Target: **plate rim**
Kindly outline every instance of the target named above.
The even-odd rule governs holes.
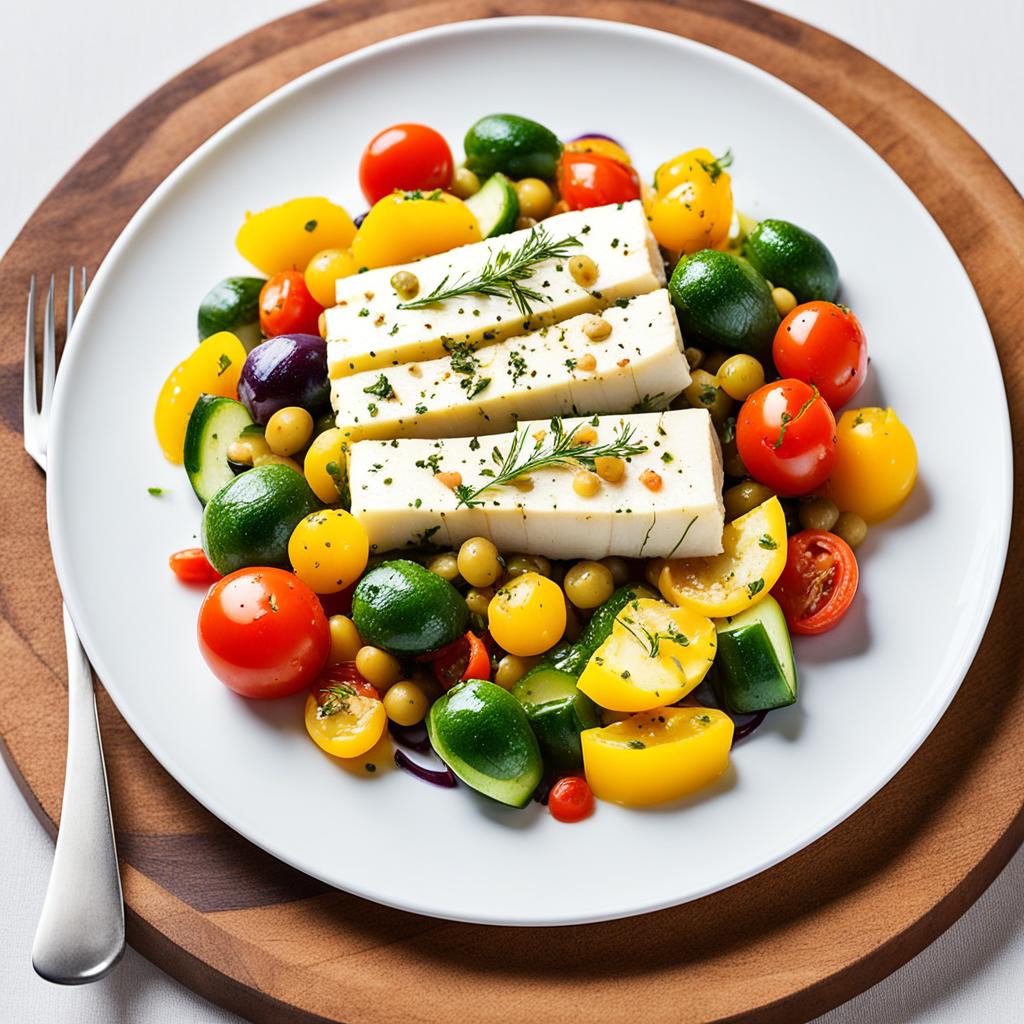
[[[181,765],[117,699],[117,686],[107,691],[122,717],[149,752],[187,793],[232,830],[279,860],[334,888],[385,906],[430,917],[466,923],[522,927],[565,926],[615,920],[645,914],[696,900],[752,878],[814,844],[871,800],[905,767],[939,722],[960,689],[986,633],[1005,570],[1013,507],[1013,454],[1008,403],[997,350],[982,306],[964,265],[929,209],[882,155],[828,109],[781,78],[716,47],[660,29],[597,18],[537,15],[474,19],[425,27],[365,46],[308,70],[265,96],[226,123],[172,169],[134,213],[105,256],[84,301],[64,355],[73,368],[83,348],[80,340],[102,288],[121,256],[165,194],[196,170],[207,156],[264,111],[342,68],[370,61],[387,52],[437,38],[518,28],[551,26],[638,38],[661,38],[681,48],[709,54],[738,72],[783,88],[793,102],[836,125],[884,166],[941,238],[962,273],[989,343],[984,354],[995,361],[995,371],[1000,382],[999,435],[1005,486],[999,506],[1001,517],[997,540],[998,568],[991,569],[972,620],[971,637],[948,674],[954,680],[904,745],[893,767],[817,830],[752,869],[695,892],[683,899],[672,898],[618,911],[568,917],[510,919],[449,913],[434,907],[394,901],[370,887],[339,883],[243,828],[228,809],[205,797],[201,785],[189,786],[175,768]],[[60,505],[60,444],[49,452],[50,470],[47,476],[47,517],[57,578],[74,621],[81,602],[69,565],[71,558],[52,510]],[[74,373],[59,374],[53,401],[50,438],[59,436],[65,402],[66,382]],[[78,630],[99,679],[115,678],[101,670],[106,661],[92,639]]]

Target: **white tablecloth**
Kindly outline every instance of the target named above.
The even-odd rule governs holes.
[[[0,123],[5,144],[0,173],[4,202],[0,207],[0,248],[5,248],[42,197],[72,163],[109,125],[176,72],[240,34],[297,7],[288,0],[175,0],[171,3],[107,0],[79,4],[61,0],[4,3],[0,31]],[[1024,38],[1024,4],[1019,0],[974,0],[969,6],[950,0],[774,0],[768,4],[830,30],[888,65],[940,103],[984,145],[1018,187],[1024,186],[1024,74],[1020,51]],[[52,854],[52,845],[30,812],[5,769],[0,766],[0,863],[5,867],[0,896],[0,1021],[15,1024],[229,1024],[238,1020],[180,986],[130,949],[115,974],[97,985],[64,990],[39,980],[30,969],[29,951]],[[870,991],[821,1018],[817,1024],[958,1024],[973,1019],[1002,1023],[1024,1019],[1024,856],[1021,852],[967,915],[920,956]]]

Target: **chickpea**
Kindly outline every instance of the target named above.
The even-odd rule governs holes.
[[[573,489],[576,494],[582,497],[589,498],[593,497],[601,490],[601,480],[596,474],[588,470],[580,470],[573,476]]]
[[[793,293],[789,290],[783,287],[774,287],[771,292],[772,299],[779,314],[784,317],[796,307],[797,301]]]
[[[576,428],[572,435],[572,441],[575,446],[585,446],[594,444],[597,440],[598,435],[593,426],[586,425]]]
[[[726,490],[723,496],[727,521],[731,521],[745,514],[773,496],[774,492],[764,485],[752,480],[746,480]]]
[[[690,385],[683,392],[684,396],[691,406],[695,408],[707,408],[714,420],[723,420],[728,414],[732,406],[732,401],[724,391],[717,386],[716,377],[706,369],[698,369],[693,372]]]
[[[253,466],[259,466],[269,464],[285,465],[301,475],[303,471],[296,461],[291,458],[286,456],[282,456],[272,453],[257,455],[253,460]]]
[[[414,274],[408,271],[397,271],[390,279],[390,283],[393,288],[401,299],[408,301],[414,298],[419,293],[420,287],[420,283],[418,277]]]
[[[584,333],[591,342],[599,342],[607,339],[612,332],[612,326],[605,318],[598,316],[593,316],[587,320],[583,328]]]
[[[475,587],[466,592],[465,599],[466,603],[471,613],[482,616],[486,615],[489,604],[494,595],[494,589],[491,587],[485,587],[479,588]]]
[[[836,525],[839,518],[839,511],[834,502],[827,498],[815,497],[804,502],[800,505],[798,513],[799,522],[804,529],[832,531]]]
[[[401,726],[412,726],[422,721],[430,707],[426,695],[416,683],[411,681],[399,681],[389,688],[383,698],[384,709],[389,719]]]
[[[765,373],[762,364],[754,357],[744,354],[730,356],[720,367],[717,374],[717,383],[728,396],[737,401],[743,401],[765,383]]]
[[[576,283],[583,288],[591,288],[597,281],[599,274],[597,264],[589,257],[585,255],[576,255],[569,260],[569,272]]]
[[[230,445],[227,453],[229,459],[243,465],[253,465],[256,457],[270,454],[270,449],[262,435],[251,433],[236,440]]]
[[[324,311],[318,315],[318,332],[322,338],[327,339],[327,329],[326,312]]]
[[[601,560],[601,563],[608,569],[612,576],[615,587],[622,586],[629,581],[630,571],[629,565],[625,559],[617,556],[610,556]]]
[[[501,575],[502,570],[498,550],[490,540],[482,537],[475,537],[466,541],[461,545],[457,558],[457,572],[473,587],[487,587],[494,583]]]
[[[354,661],[359,651],[363,646],[359,633],[351,618],[347,616],[338,614],[330,617],[328,621],[330,632],[331,645],[329,659],[329,664],[336,664]]]
[[[590,353],[586,353],[580,357],[576,364],[576,369],[585,372],[591,372],[595,370],[597,366],[596,358]]]
[[[306,447],[313,433],[313,420],[308,410],[295,406],[280,409],[271,416],[266,425],[265,438],[270,450],[275,454],[281,456],[292,456]]]
[[[536,659],[519,657],[515,655],[506,655],[497,664],[494,675],[494,682],[505,689],[509,689],[522,678],[534,663]]]
[[[516,183],[515,188],[519,204],[519,212],[523,216],[532,218],[536,221],[542,220],[550,214],[554,201],[554,197],[550,186],[545,182],[537,178],[525,178]]]
[[[450,192],[457,197],[464,200],[478,192],[482,186],[478,176],[466,167],[457,167],[454,172],[453,178],[450,188]]]
[[[694,347],[686,347],[684,353],[691,371],[695,370],[701,367],[705,357],[704,352],[698,348]]]
[[[425,565],[427,569],[449,582],[455,581],[459,576],[459,565],[457,556],[452,552],[445,552],[431,556]]]
[[[864,541],[868,529],[867,524],[863,518],[854,512],[843,512],[838,517],[832,528],[832,532],[843,540],[852,548],[856,548]]]
[[[599,456],[595,461],[595,470],[598,477],[603,480],[610,483],[619,483],[625,475],[626,463],[620,456]]]
[[[534,218],[526,216],[519,216],[516,221],[515,226],[515,230],[527,230],[531,229],[537,225],[537,222]]]
[[[565,575],[564,589],[569,601],[578,608],[589,609],[595,608],[604,603],[613,593],[615,585],[611,570],[606,566],[594,561],[581,561],[572,566]]]
[[[711,374],[717,374],[718,370],[728,357],[728,353],[721,351],[716,351],[706,354],[702,364],[702,368]]]
[[[640,482],[649,490],[653,492],[657,492],[661,490],[663,485],[663,479],[659,473],[649,467],[640,474]]]
[[[360,648],[355,657],[356,668],[367,681],[381,692],[385,691],[402,677],[401,665],[395,657],[381,649],[370,645],[366,645]]]

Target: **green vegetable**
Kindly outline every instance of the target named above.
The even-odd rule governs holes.
[[[596,707],[592,701],[577,688],[575,677],[566,672],[549,667],[534,672],[520,680],[511,690],[513,696],[522,704],[539,743],[546,767],[556,773],[576,771],[582,767],[582,755],[580,733],[585,729],[597,727],[600,723]]]
[[[210,498],[204,509],[201,530],[202,547],[209,561],[219,573],[227,574],[243,567],[262,566],[290,567],[287,548],[292,531],[301,519],[322,507],[301,474],[282,464],[264,464],[234,477]]]
[[[228,448],[253,421],[248,411],[241,403],[229,398],[202,394],[194,407],[186,428],[183,453],[184,466],[189,480],[200,502],[205,505],[218,491],[233,479],[235,474],[228,460]]]
[[[562,148],[560,141],[550,130],[532,120],[512,114],[495,114],[483,117],[471,126],[465,137],[466,166],[483,179],[501,171],[513,179],[536,177],[547,180],[554,179]]]
[[[785,287],[793,293],[799,304],[817,299],[834,301],[838,292],[839,280],[837,264],[827,246],[815,235],[787,221],[769,219],[760,222],[744,241],[742,251],[752,266],[775,285]]]
[[[220,331],[229,331],[236,334],[248,352],[262,340],[259,324],[259,296],[266,279],[253,277],[232,277],[221,281],[210,290],[201,302],[198,313],[198,331],[200,341]]]
[[[797,695],[797,676],[789,633],[782,610],[772,596],[766,596],[756,605],[738,615],[718,622],[718,648],[711,680],[718,700],[727,711],[734,714],[746,714],[783,707],[795,702]]]
[[[465,203],[477,219],[482,237],[489,238],[512,231],[515,227],[519,212],[519,205],[516,191],[510,180],[502,173],[491,175],[478,192],[468,198]]]
[[[399,559],[381,563],[366,573],[358,583],[353,594],[352,617],[363,641],[398,655],[416,655],[433,651],[450,643],[466,632],[469,622],[469,612],[464,598],[449,582],[415,562]]]
[[[511,693],[490,682],[471,680],[456,685],[434,703],[427,719],[428,736],[436,753],[462,781],[479,792],[499,802],[515,807],[526,806],[542,775],[543,763],[539,746],[523,708]]]
[[[716,250],[703,250],[680,259],[669,282],[669,290],[685,336],[697,336],[710,347],[717,347],[762,356],[769,352],[780,318],[766,280],[743,258]]]

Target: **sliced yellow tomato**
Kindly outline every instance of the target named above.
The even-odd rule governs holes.
[[[236,237],[236,247],[241,255],[268,276],[287,270],[304,271],[313,256],[326,249],[348,249],[356,233],[355,225],[345,210],[322,196],[297,198],[254,214],[249,212]]]
[[[342,758],[358,757],[370,751],[382,737],[387,721],[387,716],[382,701],[353,693],[332,698],[331,703],[321,709],[312,693],[307,699],[305,710],[305,722],[307,731],[316,744],[327,753]],[[333,713],[323,714],[332,707]]]
[[[766,596],[778,579],[786,563],[787,535],[784,510],[777,498],[773,497],[726,525],[723,534],[723,553],[713,556],[671,560],[665,563],[659,575],[659,588],[666,600],[712,618],[732,616],[752,606]]]
[[[352,244],[352,253],[358,268],[376,268],[409,262],[481,240],[481,233],[475,216],[463,202],[454,196],[437,191],[433,193],[397,192],[380,199],[372,208],[361,225]]]
[[[169,461],[179,464],[183,463],[183,444],[188,420],[199,396],[204,393],[217,396],[237,398],[237,387],[241,371],[246,358],[246,349],[240,340],[231,332],[219,332],[203,340],[187,359],[176,367],[167,378],[158,396],[154,414],[154,424],[158,440],[164,455]]]
[[[628,603],[616,616],[611,633],[587,663],[577,683],[579,689],[602,707],[613,711],[636,712],[676,702],[690,692],[705,676],[714,658],[717,638],[715,626],[709,618],[684,607],[674,607],[661,600],[638,599]]]
[[[912,435],[891,409],[870,407],[845,411],[840,418],[836,432],[837,443],[835,464],[830,477],[821,491],[833,500],[840,509],[858,514],[868,523],[874,523],[889,517],[897,511],[912,491],[917,476],[917,454]]]
[[[340,428],[335,427],[324,431],[315,438],[306,453],[303,466],[303,472],[310,487],[319,499],[326,504],[333,505],[339,503],[346,482],[347,464],[347,451],[345,445],[345,432]]]
[[[663,707],[644,712],[606,726],[582,731],[581,740],[585,775],[595,797],[628,806],[644,806],[663,802],[687,795],[713,782],[727,769],[734,729],[733,721],[721,710],[695,707]]]

